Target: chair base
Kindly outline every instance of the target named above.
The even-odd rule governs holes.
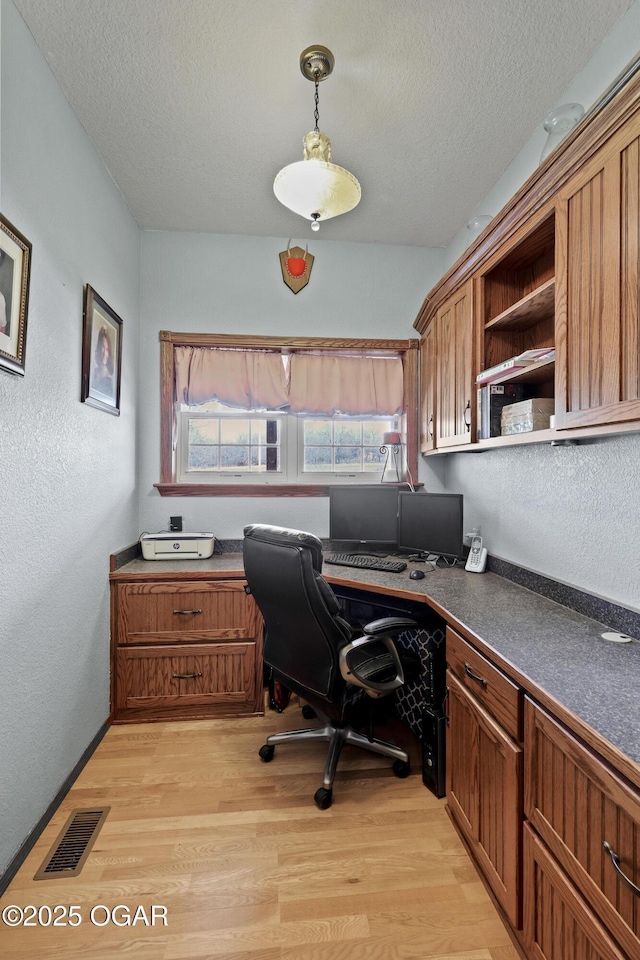
[[[323,727],[308,728],[274,734],[267,737],[266,744],[273,747],[277,744],[293,740],[323,740],[329,742],[329,748],[323,776],[323,789],[331,791],[340,755],[344,744],[352,745],[368,751],[400,761],[402,765],[406,765],[406,772],[398,773],[394,764],[394,771],[400,776],[406,776],[408,772],[409,756],[404,750],[389,742],[375,738],[371,738],[359,733],[349,726],[336,726],[325,718],[321,718],[326,721]]]

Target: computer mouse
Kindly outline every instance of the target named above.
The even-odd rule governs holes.
[[[409,578],[413,580],[419,580],[424,579],[425,575],[424,571],[419,569],[415,569],[410,572]]]

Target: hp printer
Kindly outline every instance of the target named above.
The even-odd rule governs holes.
[[[144,560],[205,559],[213,555],[215,537],[212,533],[204,532],[195,533],[181,532],[162,532],[158,533],[145,533],[141,535],[140,540]]]

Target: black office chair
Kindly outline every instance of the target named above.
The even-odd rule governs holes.
[[[415,621],[400,617],[379,618],[363,627],[363,635],[358,635],[339,614],[338,602],[322,574],[322,548],[320,540],[312,534],[280,527],[254,524],[245,527],[243,547],[244,566],[249,588],[262,614],[265,624],[264,660],[276,679],[302,698],[324,722],[323,726],[270,735],[258,754],[266,763],[273,759],[275,745],[290,740],[326,740],[330,743],[322,784],[313,798],[320,809],[328,809],[332,800],[332,787],[341,750],[344,744],[351,744],[394,759],[393,770],[397,777],[407,777],[410,771],[409,754],[395,745],[373,737],[371,731],[371,707],[373,700],[389,695],[404,683],[405,669],[393,641],[399,633],[416,625]],[[353,729],[369,722],[368,737]]]

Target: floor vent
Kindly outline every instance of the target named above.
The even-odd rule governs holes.
[[[38,880],[75,876],[79,874],[111,807],[104,807],[99,809],[77,809],[72,812],[55,842],[33,879]]]

